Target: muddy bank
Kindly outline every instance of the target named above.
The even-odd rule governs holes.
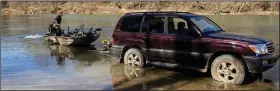
[[[191,12],[199,14],[208,15],[278,15],[279,6],[279,2],[270,2],[266,1],[258,2],[66,2],[68,1],[60,2],[13,2],[1,1],[1,13],[7,15],[11,15],[34,14],[55,14],[58,9],[62,9],[66,14],[121,14],[129,12],[152,11],[172,11]]]

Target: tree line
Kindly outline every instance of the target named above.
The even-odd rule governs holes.
[[[71,12],[76,14],[91,13],[96,13],[104,11],[113,12],[117,12],[120,10],[128,10],[132,11],[135,10],[158,11],[179,11],[200,12],[213,13],[217,14],[222,13],[233,13],[256,12],[261,12],[265,11],[274,12],[278,12],[279,10],[279,2],[269,1],[247,2],[240,2],[236,1],[228,2],[205,2],[201,1],[191,2],[172,2],[168,1],[148,2],[143,2],[145,1],[139,2],[134,1],[132,2],[117,2],[113,1],[93,2],[77,2],[57,1],[53,2],[49,1],[25,1],[17,2],[1,1],[2,12],[13,12],[32,13],[39,14],[56,13],[56,11],[60,8],[61,8],[67,12]]]

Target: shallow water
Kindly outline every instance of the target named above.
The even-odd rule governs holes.
[[[164,89],[191,90],[199,90],[214,89],[224,90],[228,89],[261,90],[279,90],[279,65],[263,73],[266,79],[272,80],[273,82],[263,83],[258,80],[242,85],[232,85],[215,81],[207,74],[197,72],[189,70],[163,68],[150,66],[146,68],[135,68],[124,65],[117,62],[118,58],[113,57],[107,54],[91,52],[92,48],[79,48],[60,46],[52,46],[45,44],[42,38],[23,38],[26,36],[40,34],[42,35],[47,32],[47,27],[52,21],[55,15],[20,15],[16,16],[2,16],[1,25],[1,89],[52,89],[56,90],[79,89],[99,89],[104,90],[121,89],[125,90],[136,89],[155,89],[159,90]],[[279,49],[279,16],[208,16],[214,21],[222,27],[225,31],[253,35],[271,39],[275,44],[278,51]],[[62,24],[65,29],[70,25],[70,30],[79,27],[80,24],[85,24],[86,29],[93,27],[98,27],[103,28],[101,38],[93,43],[97,48],[100,44],[100,40],[105,39],[110,39],[114,27],[120,16],[121,15],[64,15]]]

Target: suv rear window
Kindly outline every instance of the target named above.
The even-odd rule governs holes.
[[[143,16],[128,16],[126,17],[125,17],[122,23],[121,27],[120,27],[122,32],[140,32],[140,29]]]
[[[164,25],[165,17],[163,16],[156,16],[152,17],[150,16],[148,17],[147,17],[144,19],[142,28],[141,32],[145,32],[156,33],[164,33]]]

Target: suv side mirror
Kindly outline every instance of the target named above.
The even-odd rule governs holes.
[[[95,31],[101,31],[103,29],[99,28],[96,28]]]

